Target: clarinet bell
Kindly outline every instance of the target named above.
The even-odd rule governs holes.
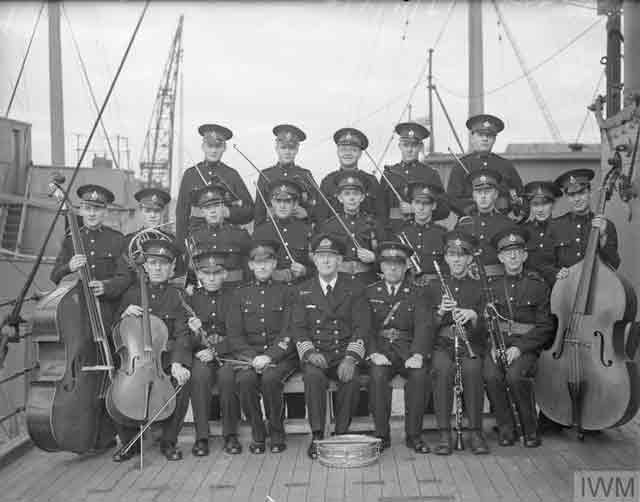
[[[457,431],[456,434],[456,439],[454,449],[457,451],[463,451],[464,449],[464,445],[461,431]]]

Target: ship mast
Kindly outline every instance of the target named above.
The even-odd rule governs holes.
[[[484,95],[483,72],[483,43],[482,20],[482,0],[468,2],[468,28],[469,82],[469,90],[468,116],[470,117],[484,112]]]
[[[48,4],[49,32],[49,45],[50,107],[51,151],[51,165],[61,167],[65,165],[65,153],[64,118],[62,74],[61,38],[60,27],[60,2],[52,1]]]

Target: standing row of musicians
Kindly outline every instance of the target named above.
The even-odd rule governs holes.
[[[435,453],[451,453],[450,417],[455,367],[451,343],[451,326],[460,322],[468,329],[476,357],[461,357],[465,406],[471,430],[471,447],[477,454],[489,451],[480,426],[484,376],[500,430],[500,445],[513,444],[513,419],[505,403],[505,391],[482,324],[483,300],[472,263],[476,248],[494,291],[498,311],[521,331],[508,337],[509,381],[522,416],[525,446],[539,445],[531,381],[537,356],[554,335],[549,310],[549,286],[582,258],[591,225],[601,229],[600,249],[604,260],[616,268],[619,262],[614,224],[589,212],[591,170],[574,170],[552,182],[532,182],[519,192],[502,162],[493,165],[493,154],[476,152],[462,159],[469,173],[456,197],[455,167],[446,198],[437,173],[416,160],[428,131],[418,124],[398,124],[403,162],[384,171],[396,190],[363,174],[356,165],[368,142],[365,135],[354,129],[340,129],[335,136],[341,168],[323,180],[320,195],[309,172],[291,163],[305,134],[293,125],[275,127],[276,147],[281,163],[264,171],[255,201],[269,200],[269,207],[256,202],[254,237],[230,222],[246,223],[254,212],[253,203],[237,172],[219,161],[232,132],[214,125],[201,126],[206,161],[186,171],[179,196],[176,222],[178,237],[143,242],[152,313],[164,319],[171,337],[165,368],[180,385],[175,414],[163,424],[161,450],[172,461],[183,457],[175,442],[190,399],[193,404],[196,433],[193,454],[208,455],[208,417],[213,383],[219,384],[225,452],[241,453],[236,431],[241,408],[252,425],[251,452],[264,453],[267,432],[259,402],[263,396],[272,452],[285,450],[282,389],[285,381],[300,365],[304,374],[306,404],[314,440],[323,437],[328,379],[337,380],[336,433],[347,432],[359,395],[359,370],[369,364],[371,407],[378,436],[389,445],[390,392],[387,382],[395,374],[406,376],[406,445],[422,454],[430,450],[421,436],[422,414],[431,384],[441,437]],[[140,316],[140,295],[131,266],[126,261],[128,244],[135,233],[124,236],[102,224],[114,195],[102,186],[86,185],[78,189],[84,223],[82,234],[87,256],[74,256],[70,240],[66,237],[51,276],[55,283],[88,262],[94,279],[90,285],[102,305],[107,326],[127,315]],[[171,197],[158,189],[143,189],[135,195],[146,227],[156,227]],[[168,282],[187,247],[194,290],[187,300],[194,315],[186,314],[182,292]],[[474,141],[492,144],[503,123],[493,116],[469,119]],[[449,233],[435,222],[465,201],[464,186],[470,187],[474,209],[465,208],[455,231]],[[512,212],[521,192],[531,205],[530,218],[517,228],[506,213]],[[550,222],[550,208],[562,189],[573,206],[568,214]],[[448,272],[454,299],[442,295],[433,265],[434,259]],[[133,429],[116,423],[123,444],[136,433]],[[114,460],[127,460],[136,450],[115,454]],[[239,365],[224,363],[223,359],[250,361]],[[312,442],[307,453],[316,457],[316,442]],[[334,208],[317,200],[323,194]],[[326,216],[313,218],[323,206]],[[499,211],[501,196],[507,204]],[[200,215],[190,216],[192,206]]]

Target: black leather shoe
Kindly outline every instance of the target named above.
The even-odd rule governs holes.
[[[478,431],[471,431],[471,449],[473,453],[477,455],[488,454],[489,450],[488,446],[482,432]]]
[[[435,454],[442,455],[451,455],[452,451],[452,442],[451,435],[450,431],[446,430],[441,430],[439,440],[434,451]]]
[[[514,438],[512,433],[503,431],[502,430],[499,434],[498,444],[504,447],[513,446],[515,442]]]
[[[429,454],[430,450],[429,446],[421,438],[417,437],[418,438],[407,438],[405,442],[407,448],[411,449],[420,454]]]
[[[377,438],[381,440],[380,448],[380,452],[382,452],[386,449],[387,449],[391,447],[391,441],[389,437],[387,436],[377,436]]]
[[[264,442],[252,442],[249,446],[249,451],[253,454],[264,454],[266,449],[265,444]]]
[[[210,452],[209,449],[209,443],[207,439],[198,439],[194,444],[192,448],[192,452],[194,456],[208,456]]]
[[[139,446],[134,446],[125,453],[123,453],[122,448],[119,449],[113,454],[112,459],[115,462],[123,462],[128,460],[139,454]]]
[[[287,446],[284,442],[281,442],[277,443],[272,443],[270,449],[271,453],[280,453],[286,450]]]
[[[224,451],[229,454],[240,454],[242,451],[242,447],[238,440],[236,435],[230,435],[226,437],[225,436]]]
[[[530,435],[526,436],[524,442],[524,446],[528,448],[536,448],[540,446],[541,446],[541,441],[540,439],[537,435],[533,434],[535,435]]]
[[[161,453],[165,456],[167,460],[171,461],[175,461],[182,460],[183,456],[181,450],[173,443],[168,442],[164,443],[161,443],[160,449]]]

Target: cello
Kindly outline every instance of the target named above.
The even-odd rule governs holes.
[[[44,297],[35,307],[32,324],[33,341],[36,345],[39,365],[34,377],[30,383],[26,407],[26,421],[28,433],[36,446],[47,451],[69,451],[77,453],[84,453],[94,448],[103,417],[102,404],[105,388],[114,370],[99,301],[89,287],[91,273],[88,263],[79,269],[78,274],[71,274],[64,278],[55,290]],[[85,254],[77,216],[69,203],[62,207],[68,218],[70,234],[75,254]],[[64,190],[61,186],[65,180],[64,176],[54,175],[50,187],[53,193],[60,200],[64,194]]]
[[[129,247],[129,259],[136,264],[141,298],[142,317],[127,316],[121,319],[114,329],[113,336],[116,353],[120,360],[120,366],[113,378],[106,397],[107,411],[116,422],[127,425],[147,423],[150,419],[160,421],[169,418],[175,410],[175,392],[169,376],[163,370],[161,358],[162,352],[167,351],[168,332],[167,327],[161,319],[149,312],[148,276],[144,267],[145,257],[142,249],[135,249],[141,245],[141,241],[160,234],[152,230],[142,230],[132,240]]]
[[[625,338],[636,317],[637,297],[630,283],[600,259],[598,252],[600,230],[592,226],[583,260],[570,267],[568,276],[555,282],[551,295],[551,312],[557,316],[558,326],[555,339],[551,348],[541,354],[535,386],[536,399],[543,413],[558,424],[577,428],[578,438],[583,439],[585,430],[600,430],[624,424],[634,416],[640,406],[640,376],[637,365],[625,352]],[[603,214],[620,173],[620,164],[615,164],[604,177],[597,202],[596,214]]]

